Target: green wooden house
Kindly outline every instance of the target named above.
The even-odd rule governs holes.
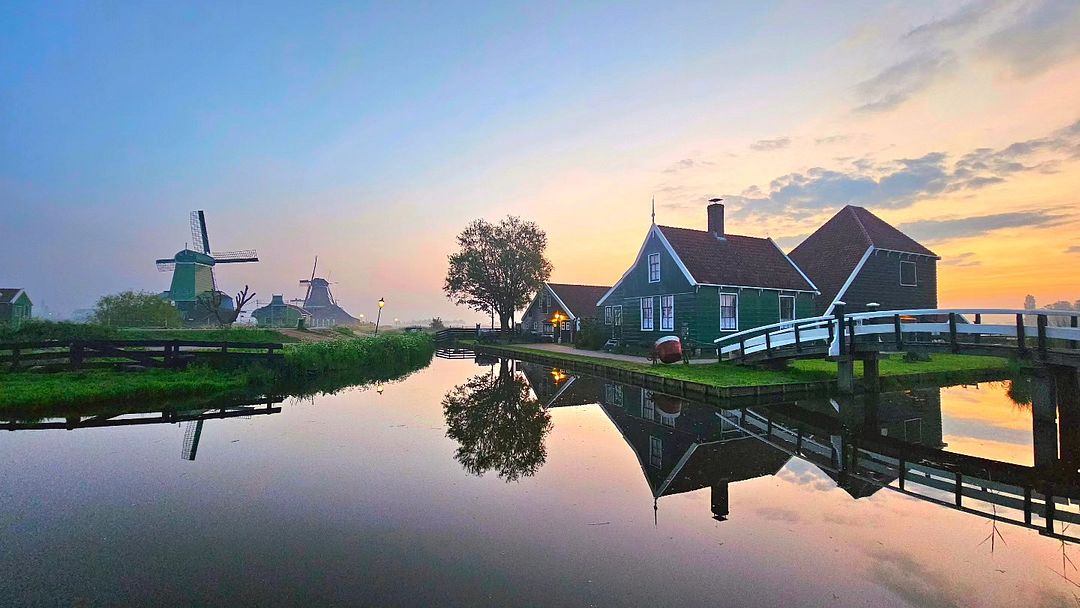
[[[724,206],[718,202],[708,205],[708,230],[697,230],[652,224],[633,264],[616,284],[597,303],[599,316],[610,329],[612,335],[629,344],[647,345],[664,335],[677,335],[693,343],[710,346],[715,339],[743,330],[792,319],[813,316],[818,288],[771,239],[728,234],[724,230]]]
[[[25,320],[29,320],[32,316],[32,302],[24,289],[18,288],[0,288],[0,324],[5,324],[17,327]]]

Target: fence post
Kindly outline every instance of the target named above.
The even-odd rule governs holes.
[[[765,335],[766,354],[768,358],[772,358],[772,351],[770,335],[771,332],[767,331],[766,330]]]
[[[1019,313],[1016,316],[1016,336],[1017,344],[1020,354],[1024,355],[1027,351],[1025,330],[1024,321],[1024,315]]]
[[[848,318],[848,325],[849,353],[854,352],[855,346],[855,330],[856,324],[854,318]]]
[[[1070,324],[1071,328],[1076,329],[1078,328],[1078,316],[1074,315],[1071,318]],[[1069,340],[1069,348],[1074,350],[1078,348],[1078,341],[1074,340]]]
[[[1038,334],[1037,341],[1039,353],[1042,358],[1046,358],[1047,344],[1047,317],[1044,313],[1037,315],[1037,330]]]
[[[800,338],[800,326],[796,322],[793,326],[795,345],[797,353],[802,353],[802,348]]]
[[[18,369],[20,356],[20,349],[14,348],[12,351],[12,362],[10,367],[11,371],[15,371]]]
[[[957,337],[956,314],[955,312],[950,312],[948,318],[949,330],[951,349],[953,353],[959,352],[959,347]]]
[[[895,342],[897,350],[903,350],[903,340],[900,314],[893,314],[894,334]]]
[[[72,341],[69,346],[69,365],[71,370],[75,371],[81,368],[83,361],[83,348],[82,344],[76,341]]]
[[[974,324],[981,325],[982,319],[981,313],[976,313],[974,317]],[[981,342],[981,332],[974,335],[974,341],[977,343]]]
[[[836,336],[829,335],[838,342],[838,354],[842,356],[847,354],[847,346],[845,343],[845,302],[836,302],[834,306],[834,314],[837,330]],[[830,328],[833,326],[830,323]]]

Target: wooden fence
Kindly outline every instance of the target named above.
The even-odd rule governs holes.
[[[283,345],[279,343],[213,342],[186,340],[47,340],[49,341],[0,343],[0,369],[16,370],[34,368],[53,371],[62,369],[71,370],[137,365],[142,367],[175,369],[184,367],[196,361],[215,363],[261,361],[275,364],[283,360]]]

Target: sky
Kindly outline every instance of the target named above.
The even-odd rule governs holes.
[[[26,287],[36,303],[62,315],[91,305],[102,295],[128,289],[167,290],[170,275],[156,272],[153,259],[170,256],[189,242],[188,211],[205,209],[213,250],[258,249],[260,263],[218,268],[219,285],[231,292],[249,284],[264,303],[275,293],[297,298],[316,254],[340,302],[354,314],[372,315],[381,296],[396,319],[475,319],[474,313],[452,306],[440,290],[456,234],[472,219],[518,215],[536,222],[548,233],[554,281],[611,285],[630,265],[647,230],[653,196],[660,224],[704,229],[706,199],[725,198],[728,232],[773,238],[788,251],[845,204],[863,205],[938,252],[940,305],[1020,307],[1029,292],[1043,305],[1080,296],[1080,3],[1070,0],[962,2],[370,3],[51,3],[0,1],[0,286]]]

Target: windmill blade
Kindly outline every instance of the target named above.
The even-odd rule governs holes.
[[[235,263],[258,262],[257,250],[238,250],[240,251],[218,252],[214,252],[209,254],[218,264],[225,263]]]
[[[317,254],[314,259],[314,263],[311,278],[307,281],[308,287],[305,297],[305,306],[311,293],[312,283],[315,277],[317,266],[318,258]]]
[[[205,217],[204,212],[200,210],[190,212],[190,225],[192,237],[192,249],[200,253],[209,254],[210,251],[208,237],[206,230]]]
[[[158,270],[164,272],[171,271],[175,269],[175,260],[171,258],[167,259],[159,259],[155,261],[156,266]]]

